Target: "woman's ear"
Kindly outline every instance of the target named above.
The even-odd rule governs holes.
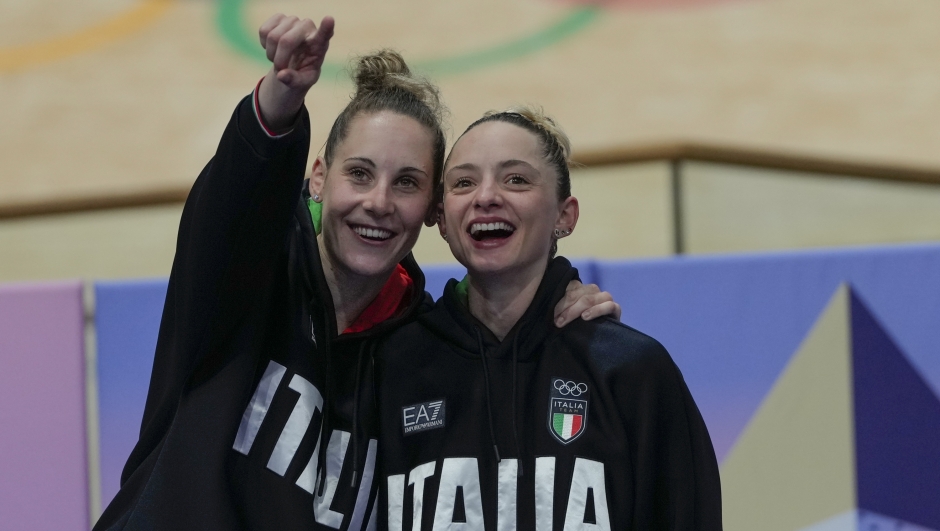
[[[570,196],[563,201],[560,205],[559,215],[555,225],[555,230],[560,230],[562,234],[569,235],[574,229],[577,223],[579,216],[579,203],[576,197]]]
[[[436,222],[441,236],[446,242],[447,238],[447,234],[446,223],[445,218],[443,214],[443,204],[439,202],[435,209],[437,213],[436,218]]]
[[[310,196],[317,202],[322,201],[322,192],[327,170],[325,161],[322,156],[318,156],[314,162],[311,175],[308,186]]]
[[[429,208],[425,220],[425,226],[431,227],[435,225],[440,223],[440,220],[443,216],[443,206],[441,202],[436,204],[432,204]]]
[[[437,222],[439,217],[442,216],[442,188],[443,182],[435,181],[432,185],[431,200],[425,218],[425,224],[428,228],[434,226]]]

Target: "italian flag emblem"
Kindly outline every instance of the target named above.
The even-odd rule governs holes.
[[[571,414],[555,413],[553,416],[553,427],[556,434],[565,441],[567,441],[580,432],[582,427],[582,415],[576,414]]]
[[[548,429],[555,439],[563,444],[567,444],[575,440],[585,431],[588,412],[588,388],[586,384],[563,378],[553,378],[551,388],[548,421]]]

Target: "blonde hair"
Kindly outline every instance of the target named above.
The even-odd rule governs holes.
[[[559,202],[571,196],[570,168],[572,164],[571,159],[571,143],[568,136],[556,121],[546,114],[540,106],[524,105],[510,107],[503,111],[489,111],[467,128],[464,133],[483,123],[494,121],[499,121],[514,124],[534,134],[538,139],[543,151],[543,157],[558,172],[558,196]]]

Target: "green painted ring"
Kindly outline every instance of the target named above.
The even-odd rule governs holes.
[[[450,75],[455,75],[488,67],[522,57],[536,52],[569,38],[589,26],[598,19],[601,9],[595,6],[586,6],[572,9],[554,23],[511,41],[485,48],[451,56],[424,60],[415,63],[415,69],[438,78]],[[243,14],[247,0],[219,0],[216,19],[217,27],[222,37],[236,52],[267,65],[268,59],[253,34],[246,26]],[[323,65],[322,78],[337,79],[344,68],[341,64],[327,62]]]

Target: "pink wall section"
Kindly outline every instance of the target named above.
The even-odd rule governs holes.
[[[82,293],[81,284],[77,282],[13,286],[0,286],[0,525],[3,529],[56,530],[79,530],[89,528],[86,455],[85,398]]]

